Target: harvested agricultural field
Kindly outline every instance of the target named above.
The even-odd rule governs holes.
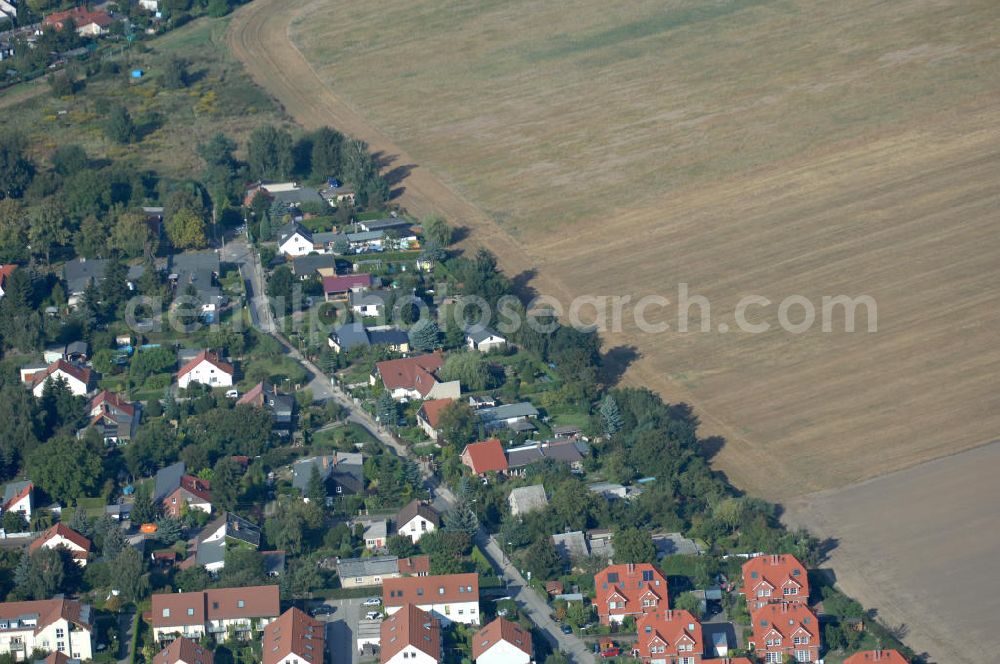
[[[588,0],[571,3],[435,1],[364,3],[258,0],[236,14],[229,41],[256,81],[278,96],[290,115],[306,125],[328,122],[369,141],[400,171],[400,202],[421,214],[437,210],[471,230],[470,241],[488,245],[510,272],[537,271],[536,289],[558,295],[665,295],[672,306],[650,309],[650,318],[671,323],[671,332],[643,333],[626,317],[623,329],[605,334],[605,347],[634,346],[639,355],[624,380],[694,404],[708,431],[726,437],[714,461],[740,487],[788,505],[793,521],[810,494],[841,488],[985,445],[1000,431],[1000,345],[996,344],[1000,307],[1000,34],[1000,5],[986,0],[902,0],[893,3],[762,0],[632,2],[620,7]],[[854,333],[843,333],[843,314],[797,335],[778,329],[778,303],[791,296],[806,298],[820,317],[823,296],[870,296],[877,304],[877,331],[869,334],[865,315]],[[871,584],[865,598],[893,623],[924,624],[917,611],[891,600],[903,576],[866,574],[846,563],[836,570],[847,589]],[[710,332],[676,332],[680,283],[711,301]],[[845,546],[876,518],[875,504],[849,518],[872,521],[840,524],[834,513],[822,530]],[[735,303],[751,293],[772,301],[747,316],[772,328],[757,334],[736,330]],[[886,544],[908,570],[922,565],[904,539]],[[919,522],[924,533],[942,529],[951,515],[940,509]],[[943,597],[936,619],[957,626],[948,613],[963,597]],[[986,477],[976,474],[965,489],[987,496]],[[982,545],[1000,554],[1000,541],[994,536]],[[799,322],[802,302],[788,316]]]

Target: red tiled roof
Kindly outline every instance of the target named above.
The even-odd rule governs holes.
[[[185,475],[181,477],[179,489],[183,489],[195,496],[207,502],[212,502],[211,489],[211,485],[209,481],[190,475]]]
[[[625,602],[624,611],[620,607],[614,611],[619,614],[636,613],[643,612],[642,597],[651,592],[657,599],[657,606],[668,606],[668,582],[661,571],[650,563],[610,565],[595,576],[595,605],[600,616],[609,615],[609,602],[614,598],[617,603]]]
[[[428,613],[409,603],[381,623],[380,661],[384,664],[408,646],[412,646],[438,661],[441,655],[440,622]]]
[[[387,607],[398,607],[409,603],[422,604],[439,604],[453,602],[477,602],[479,597],[479,581],[477,572],[458,574],[412,577],[387,578],[383,580],[383,601]]]
[[[501,617],[496,619],[478,631],[472,638],[472,651],[473,659],[477,659],[501,641],[505,641],[531,656],[532,652],[532,642],[530,633],[524,630],[518,625]]]
[[[32,381],[33,387],[37,387],[56,371],[60,371],[89,386],[91,382],[92,373],[90,369],[85,367],[79,367],[70,363],[63,359],[59,359],[47,367],[44,371],[37,373],[32,376]]]
[[[743,588],[739,591],[745,595],[749,604],[758,599],[757,594],[758,587],[762,585],[770,587],[771,595],[759,598],[760,600],[773,601],[791,600],[807,602],[809,594],[809,584],[805,568],[793,555],[782,555],[766,555],[752,558],[743,564],[742,569]],[[782,590],[786,587],[793,587],[798,591],[787,597]]]
[[[669,656],[701,656],[704,652],[704,648],[701,623],[687,610],[667,610],[643,615],[637,621],[637,638],[636,647],[641,658],[650,658],[653,654],[650,648],[655,645],[664,647],[662,654]],[[690,645],[694,650],[683,651],[679,650],[678,645]]]
[[[93,625],[84,619],[84,614],[81,603],[77,600],[59,599],[48,599],[44,600],[9,602],[0,603],[0,619],[9,619],[18,618],[25,615],[38,614],[38,618],[34,633],[37,634],[57,620],[64,619],[83,628],[90,629]]]
[[[72,19],[77,28],[93,23],[98,25],[103,28],[107,27],[112,23],[112,19],[105,11],[90,11],[84,7],[75,7],[72,9],[50,14],[43,19],[43,26],[53,26],[60,30],[64,27],[64,23],[68,20]]]
[[[461,456],[463,463],[472,469],[475,474],[482,474],[488,472],[502,472],[508,469],[507,459],[501,442],[494,437],[485,441],[478,442],[467,445]]]
[[[843,664],[869,664],[873,663],[886,664],[909,664],[902,654],[895,650],[871,650],[859,652],[845,659]]]
[[[322,281],[324,293],[328,294],[339,293],[345,293],[355,288],[371,286],[372,282],[371,274],[365,273],[358,274],[335,276],[327,276],[323,277]]]
[[[780,634],[784,644],[791,644],[793,636],[798,630],[802,629],[812,637],[810,647],[819,647],[819,623],[815,614],[805,604],[791,603],[772,603],[764,606],[752,613],[752,623],[755,647],[761,652],[765,651],[766,636],[773,630]]]
[[[413,576],[420,575],[428,575],[430,570],[430,560],[428,555],[421,555],[398,559],[398,568],[401,574]]]
[[[153,664],[213,664],[213,653],[209,650],[202,648],[200,644],[186,637],[179,637],[154,657]]]
[[[177,376],[179,378],[185,375],[194,369],[203,362],[207,361],[223,372],[231,376],[235,373],[233,366],[220,360],[217,355],[206,350],[202,351],[178,371]]]
[[[244,618],[275,618],[280,614],[278,585],[214,589],[199,592],[153,594],[152,599],[152,625],[156,628],[166,628],[187,625],[203,625],[209,620],[222,620]],[[168,615],[163,614],[164,609],[169,611]],[[188,609],[193,610],[190,616]]]
[[[441,414],[446,407],[455,401],[450,398],[429,400],[423,402],[419,411],[422,418],[427,421],[430,426],[436,430],[439,426],[439,422]]]
[[[3,510],[9,510],[14,505],[30,494],[34,487],[33,483],[29,482],[15,495],[3,504]]]
[[[278,664],[293,655],[316,664],[323,664],[325,643],[324,636],[325,631],[323,623],[312,618],[299,609],[293,607],[263,629],[263,664]]]
[[[272,390],[270,384],[266,381],[262,381],[245,393],[236,403],[238,405],[249,405],[259,407],[264,407],[266,397],[265,393]]]
[[[101,408],[103,412],[112,409],[118,410],[134,417],[135,409],[134,405],[126,400],[120,394],[107,390],[103,390],[95,396],[94,396],[89,405],[90,411],[93,413],[95,409]]]
[[[440,369],[444,362],[443,354],[439,352],[427,354],[406,358],[384,361],[376,363],[376,370],[386,388],[391,391],[398,389],[415,389],[422,395],[427,395],[438,381],[433,373]]]
[[[29,551],[33,551],[37,550],[56,537],[61,537],[71,542],[82,549],[82,551],[71,550],[73,557],[80,559],[86,559],[91,548],[91,541],[84,536],[61,523],[57,524],[44,531],[41,536],[34,540],[28,547]]]

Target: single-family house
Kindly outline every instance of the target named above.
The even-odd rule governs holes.
[[[546,493],[543,485],[539,484],[530,486],[514,488],[507,497],[511,515],[514,516],[522,515],[545,508],[548,504]]]
[[[315,253],[296,257],[291,262],[291,269],[293,274],[301,280],[317,275],[321,278],[323,277],[336,275],[336,260],[333,255],[325,253]],[[316,237],[314,233],[312,241],[316,242]]]
[[[235,371],[232,365],[221,360],[216,354],[203,350],[179,370],[177,374],[178,386],[183,389],[196,382],[211,387],[229,387],[233,385]]]
[[[325,656],[325,624],[311,617],[298,608],[292,607],[278,618],[264,627],[262,641],[262,664],[323,664]]]
[[[36,651],[59,653],[77,660],[89,660],[93,658],[94,644],[94,613],[91,606],[75,600],[59,598],[42,600],[0,603],[0,654],[11,654],[15,661],[26,661]]]
[[[687,610],[664,610],[641,615],[637,621],[637,632],[638,636],[635,646],[635,653],[641,661],[647,664],[657,664],[668,661],[677,664],[701,664],[704,653],[702,629],[700,622]]]
[[[751,613],[767,604],[774,602],[789,602],[807,604],[809,596],[809,584],[807,572],[802,564],[794,556],[787,554],[757,556],[746,561],[742,567],[742,586],[739,593],[745,595],[748,609]]]
[[[68,10],[50,13],[42,21],[43,28],[50,27],[61,30],[67,25],[72,24],[79,36],[95,37],[107,34],[113,21],[112,17],[104,10],[91,10],[83,6],[79,6]]]
[[[385,548],[387,542],[388,532],[388,522],[384,519],[377,519],[368,522],[365,526],[362,536],[366,549],[376,551]]]
[[[183,460],[160,469],[156,474],[152,498],[154,502],[159,504],[167,515],[177,518],[185,511],[189,509],[196,509],[211,514],[212,510],[211,486],[209,481],[190,475],[186,474],[186,466]]]
[[[559,555],[565,562],[570,563],[584,559],[589,555],[589,550],[585,534],[581,531],[570,531],[568,532],[552,534],[552,540],[554,548]]]
[[[308,502],[307,494],[314,472],[318,474],[319,478],[324,484],[325,492],[325,482],[329,477],[335,464],[335,457],[331,455],[309,457],[297,460],[292,465],[292,487],[298,489]]]
[[[470,350],[476,350],[482,353],[488,352],[506,347],[506,338],[500,335],[488,327],[476,326],[466,330],[465,335],[465,343]]]
[[[847,657],[842,664],[908,664],[906,658],[898,651],[893,649],[883,650],[879,649],[859,652]]]
[[[168,280],[176,298],[193,298],[199,308],[201,319],[208,323],[215,322],[226,300],[217,282],[221,272],[220,255],[214,251],[193,251],[176,254],[170,257],[168,272]]]
[[[531,634],[514,623],[500,616],[481,629],[472,637],[472,654],[475,664],[529,664],[532,660],[533,652]]]
[[[119,445],[127,443],[134,437],[140,417],[141,411],[137,404],[129,402],[121,395],[104,389],[91,399],[88,407],[89,418],[88,427],[96,429],[106,445]]]
[[[753,635],[747,646],[754,650],[758,658],[767,664],[779,664],[785,661],[785,656],[791,656],[798,662],[818,662],[821,643],[819,621],[814,613],[804,604],[800,603],[783,602],[767,604],[751,612]]]
[[[474,474],[481,477],[490,472],[505,473],[508,468],[507,459],[501,442],[496,437],[487,440],[466,445],[461,455],[461,462],[471,469]]]
[[[347,588],[381,586],[385,579],[401,577],[397,556],[377,556],[375,557],[361,558],[339,559],[337,563],[337,572],[342,587]]]
[[[57,523],[45,531],[29,545],[28,551],[32,552],[44,548],[54,549],[61,547],[68,550],[75,562],[82,567],[86,567],[92,546],[89,539],[61,523]]]
[[[67,302],[70,307],[74,307],[78,305],[81,298],[90,285],[97,285],[103,280],[108,261],[104,259],[88,259],[82,257],[66,262],[63,268],[63,274],[66,284]]]
[[[4,486],[2,509],[0,509],[0,514],[8,512],[19,512],[24,518],[26,523],[30,523],[33,505],[33,496],[34,484],[29,480],[21,480],[8,483]]]
[[[6,291],[5,290],[7,281],[17,267],[15,264],[6,264],[4,265],[0,265],[0,299],[4,296]]]
[[[441,623],[431,614],[411,604],[407,604],[380,624],[380,664],[439,664],[443,659],[440,629]]]
[[[359,220],[355,225],[362,231],[388,231],[392,230],[401,231],[405,234],[410,234],[413,223],[408,219],[398,218],[388,218],[373,220]]]
[[[353,313],[362,317],[375,317],[380,318],[386,315],[390,310],[391,304],[393,300],[393,295],[390,291],[382,290],[359,292],[352,292],[349,296],[349,305]]]
[[[354,292],[359,292],[370,288],[373,284],[373,279],[371,274],[367,273],[359,273],[336,276],[324,276],[322,280],[324,295],[326,301],[342,301],[347,299],[349,293]]]
[[[505,428],[518,430],[523,428],[516,426],[521,423],[528,423],[529,418],[537,418],[539,412],[529,401],[511,404],[504,404],[492,407],[477,409],[476,414],[487,429],[496,429]],[[535,427],[531,426],[529,430]]]
[[[468,405],[474,410],[478,410],[484,408],[488,408],[497,406],[497,400],[492,396],[488,394],[483,395],[470,395],[468,398]]]
[[[567,465],[575,472],[582,472],[584,456],[580,449],[586,449],[586,445],[580,441],[570,440],[558,440],[529,444],[507,449],[509,471],[513,474],[523,474],[527,466],[545,459],[550,459]]]
[[[402,576],[428,576],[430,572],[430,559],[428,555],[419,555],[405,558],[399,558],[398,563],[399,571]]]
[[[390,351],[405,353],[410,350],[408,333],[393,326],[379,326],[367,328],[360,322],[355,322],[342,325],[334,329],[328,337],[328,344],[336,353],[348,352],[357,348],[367,348],[373,346],[386,346]]]
[[[304,256],[315,251],[312,232],[297,222],[292,222],[279,228],[276,235],[278,247],[278,253],[282,255],[294,257]]]
[[[413,500],[398,512],[394,520],[395,532],[399,535],[409,537],[413,543],[417,543],[424,534],[432,532],[440,526],[440,514],[429,504],[419,500]]]
[[[643,614],[661,611],[669,607],[667,577],[657,568],[650,563],[610,565],[595,575],[595,591],[596,595],[594,603],[602,624],[608,625],[613,622],[621,623],[628,615],[637,618]]]
[[[225,553],[227,549],[237,547],[258,549],[261,539],[260,528],[251,522],[232,513],[227,512],[206,526],[197,537],[194,559],[195,564],[203,566],[211,573],[215,573],[223,569],[225,564]]]
[[[356,191],[352,186],[336,186],[338,187],[329,186],[319,191],[320,196],[330,205],[335,207],[340,204],[354,205],[356,200]]]
[[[75,365],[60,358],[41,371],[30,374],[31,389],[34,396],[39,398],[43,395],[46,385],[50,380],[61,379],[65,381],[71,393],[77,396],[84,396],[90,391],[95,379],[91,368]]]
[[[281,435],[288,435],[294,426],[295,400],[293,396],[278,393],[275,387],[267,381],[261,381],[237,400],[237,405],[248,405],[258,408],[266,409],[271,414],[275,432]]]
[[[154,656],[153,664],[213,664],[214,658],[212,651],[202,647],[198,642],[186,637],[181,637],[176,639]]]
[[[391,616],[407,605],[415,605],[419,608],[430,613],[447,625],[453,622],[468,624],[479,624],[479,581],[477,573],[464,573],[432,576],[391,578],[383,580],[383,603],[386,613]]]
[[[427,436],[433,440],[438,441],[440,434],[440,419],[443,412],[448,405],[452,404],[455,400],[448,398],[443,399],[433,399],[424,401],[421,406],[416,415],[416,420],[421,429],[425,432]]]
[[[410,399],[418,399],[459,398],[461,389],[459,381],[440,382],[435,374],[444,364],[443,353],[435,352],[418,356],[377,362],[370,378],[370,383],[373,387],[379,379],[395,400],[402,401]]]
[[[231,630],[237,638],[244,638],[263,629],[266,625],[278,618],[280,611],[279,589],[277,585],[209,589],[204,591],[154,594],[152,598],[151,620],[153,637],[158,643],[181,636],[197,640],[209,635],[221,641],[226,639]]]

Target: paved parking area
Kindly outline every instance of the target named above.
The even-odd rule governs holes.
[[[359,660],[356,642],[359,621],[364,614],[371,609],[362,605],[366,598],[349,598],[351,599],[327,600],[323,603],[334,608],[333,614],[328,615],[317,618],[326,623],[326,640],[328,655],[327,661],[331,664],[357,664]],[[373,588],[372,596],[379,596],[378,589]],[[310,608],[317,606],[317,603],[310,603]]]

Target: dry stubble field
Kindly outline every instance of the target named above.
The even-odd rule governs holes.
[[[987,473],[967,473],[971,450],[996,438],[1000,417],[997,287],[1000,270],[1000,36],[1000,5],[988,0],[871,1],[754,0],[605,3],[408,1],[363,3],[257,0],[238,16],[230,40],[257,80],[285,101],[290,114],[305,122],[334,121],[398,158],[394,166],[416,164],[402,201],[424,211],[439,206],[496,250],[509,270],[539,269],[539,290],[576,294],[664,294],[672,298],[680,281],[712,301],[712,327],[731,322],[733,304],[751,292],[777,301],[789,295],[871,295],[878,302],[878,333],[642,334],[631,327],[607,336],[607,345],[635,345],[641,354],[626,379],[694,403],[709,429],[728,438],[716,461],[739,486],[787,504],[792,515],[843,541],[833,560],[846,587],[911,629],[913,646],[942,652],[934,621],[945,620],[946,661],[973,661],[977,642],[989,642],[962,595],[945,587],[937,604],[894,600],[901,588],[953,569],[945,556],[916,555],[894,525],[929,534],[923,545],[941,553],[972,540],[995,557],[1000,542],[971,525],[993,517]],[[869,540],[881,530],[897,563],[863,575],[866,557],[885,554]],[[893,480],[934,458],[932,483]],[[917,499],[931,490],[945,507],[923,514]],[[850,511],[830,496],[868,496],[863,508]],[[911,521],[882,515],[881,502],[900,505]],[[996,611],[1000,588],[980,589],[993,603],[975,609]],[[962,501],[952,489],[957,481],[971,499]],[[775,322],[773,306],[761,316]]]

